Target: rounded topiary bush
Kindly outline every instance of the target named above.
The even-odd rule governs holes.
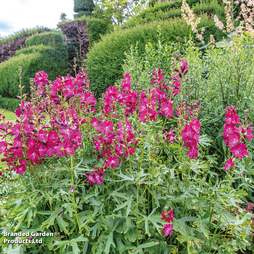
[[[28,55],[29,54],[37,52],[39,53],[43,53],[47,50],[54,49],[50,46],[46,46],[42,44],[41,45],[37,45],[26,48],[23,48],[15,52],[15,55],[18,56],[22,54]]]
[[[68,56],[67,50],[61,52],[55,48],[44,46],[44,50],[41,46],[36,46],[30,50],[35,52],[29,52],[29,50],[22,49],[23,53],[21,54],[17,53],[17,56],[13,57],[6,61],[0,64],[0,94],[4,97],[15,98],[19,93],[19,79],[18,74],[19,66],[23,67],[22,68],[22,84],[26,85],[24,92],[30,93],[29,85],[29,80],[34,77],[34,73],[38,72],[42,70],[46,71],[49,76],[49,80],[53,80],[57,76],[65,74],[69,66],[67,62]],[[36,52],[36,47],[40,48],[40,52]],[[27,54],[23,54],[26,52]]]
[[[29,83],[29,79],[33,77],[36,72],[43,70],[47,72],[49,76],[49,79],[53,79],[57,76],[64,74],[70,70],[70,65],[68,61],[68,57],[67,44],[64,42],[62,32],[50,32],[39,34],[34,35],[26,40],[26,48],[22,48],[21,50],[17,51],[15,56],[4,62],[0,64],[0,95],[3,97],[15,98],[19,93],[19,83],[18,70],[20,65],[22,68],[22,83],[26,85],[25,92],[30,94]]]
[[[89,77],[91,81],[91,88],[95,93],[96,97],[99,97],[105,91],[107,87],[113,85],[118,79],[122,77],[122,66],[126,57],[125,52],[129,52],[131,45],[135,46],[137,42],[138,44],[139,51],[142,55],[145,49],[145,45],[149,42],[156,48],[158,43],[158,27],[160,27],[161,32],[161,36],[166,43],[178,41],[179,37],[181,38],[180,43],[185,43],[185,38],[190,36],[195,37],[191,29],[184,20],[178,18],[166,21],[156,21],[127,29],[119,29],[103,37],[101,41],[93,45],[93,46],[88,54],[88,59],[86,62],[86,66]],[[214,21],[210,19],[204,14],[198,27],[199,30],[204,27],[215,35],[216,40],[223,38],[223,33],[214,25]],[[206,43],[210,40],[210,35],[205,32],[204,36]]]
[[[40,34],[33,35],[33,36],[28,38],[25,43],[27,47],[41,45],[41,44],[58,48],[62,48],[65,44],[63,39],[63,35],[62,32],[56,31],[52,31],[54,32],[48,32]]]

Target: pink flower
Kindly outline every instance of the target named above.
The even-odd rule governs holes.
[[[252,128],[250,128],[244,133],[246,133],[246,137],[249,142],[251,141],[251,140],[254,136],[252,133],[253,132]]]
[[[193,159],[198,157],[198,147],[192,146],[189,148],[189,152],[188,150],[187,155],[189,155],[190,159]]]
[[[226,162],[226,167],[225,165],[223,169],[226,171],[228,170],[236,164],[232,162],[232,158],[228,159]]]
[[[183,58],[182,61],[180,64],[181,71],[182,73],[186,71],[187,69],[188,71],[188,64]]]
[[[246,144],[238,144],[238,145],[231,148],[230,151],[233,153],[234,157],[242,159],[244,158],[244,155],[248,156],[249,154],[249,153],[246,149]]]
[[[73,155],[75,151],[74,147],[73,146],[70,142],[65,142],[63,143],[64,149],[64,154],[67,155]]]
[[[114,156],[109,156],[111,157],[107,158],[105,162],[106,162],[106,167],[112,166],[111,167],[111,168],[115,168],[114,167],[119,165],[118,157]]]
[[[135,150],[131,147],[129,147],[129,154],[131,155],[135,153]]]
[[[240,136],[235,133],[234,133],[228,136],[228,145],[233,147],[234,146],[238,145],[240,141]]]
[[[39,132],[37,136],[38,136],[39,141],[41,141],[42,142],[47,140],[47,131],[45,130],[39,130]]]
[[[2,153],[6,152],[7,144],[4,142],[0,142],[0,154],[2,154]]]
[[[165,224],[163,230],[164,232],[164,236],[171,236],[173,233],[172,229],[173,231],[173,225],[171,224]]]
[[[58,138],[58,136],[57,131],[49,131],[47,142],[55,144],[57,142]]]
[[[48,82],[47,77],[48,79],[48,75],[43,71],[41,71],[35,74],[35,76],[34,81],[36,86],[45,86]]]
[[[16,136],[14,137],[18,137],[21,133],[21,125],[20,124],[16,124],[12,127],[11,126],[12,133]]]
[[[113,123],[108,120],[104,121],[102,121],[99,128],[97,128],[97,131],[100,132],[104,133],[106,135],[110,134],[109,133],[114,131],[113,126],[114,126]]]
[[[123,79],[124,79],[121,84],[122,88],[122,91],[126,92],[130,91],[131,85],[131,78],[129,73],[128,73],[124,75],[123,74]]]
[[[101,176],[97,171],[93,171],[94,177],[94,181],[98,184],[100,184],[104,182],[104,180]]]
[[[170,102],[163,102],[162,105],[161,112],[169,118],[173,116],[174,109],[173,111],[172,106],[172,102],[168,101]]]
[[[60,142],[59,144],[54,147],[56,154],[58,157],[62,157],[64,153],[65,149],[65,144]]]
[[[95,180],[94,178],[90,172],[86,174],[87,177],[86,181],[90,183],[90,185],[92,185],[97,182]]]
[[[173,218],[174,214],[172,210],[168,211],[163,209],[164,212],[162,213],[161,214],[162,217],[161,220],[165,220],[164,221],[169,223],[172,222],[173,222]]]
[[[14,168],[14,172],[15,170],[17,174],[23,175],[23,174],[26,170],[26,166],[22,164],[23,165],[19,165]]]
[[[189,151],[187,153],[190,157],[190,159],[193,159],[198,157],[198,147],[197,145],[199,141],[199,136],[200,136],[199,132],[201,127],[201,125],[199,121],[193,118],[191,121],[189,127],[187,124],[181,132],[182,138],[185,143],[185,147],[189,147]]]

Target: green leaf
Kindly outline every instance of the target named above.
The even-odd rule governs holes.
[[[58,216],[58,212],[57,211],[53,211],[52,210],[51,215],[44,223],[43,222],[40,228],[44,228],[46,226],[48,228],[52,225],[54,225],[55,218]]]
[[[86,241],[87,243],[88,239],[83,236],[83,234],[81,235],[77,238],[72,239],[70,242],[70,246],[72,246],[73,252],[75,254],[76,254],[80,253],[80,249],[78,247],[77,242],[82,242]]]
[[[209,146],[210,146],[211,140],[208,136],[207,138],[207,135],[203,135],[202,136],[201,135],[199,139],[199,143],[202,147]]]
[[[138,246],[138,249],[142,249],[151,247],[159,244],[159,242],[152,242],[148,243],[142,244]]]
[[[69,233],[66,227],[68,226],[68,223],[63,220],[61,216],[60,218],[58,215],[57,219],[59,227],[60,227],[60,231],[63,232],[64,231],[67,235]]]
[[[62,205],[62,208],[63,206],[68,213],[69,213],[70,217],[73,217],[73,213],[76,212],[74,210],[73,203],[66,203]]]
[[[34,209],[30,209],[27,216],[27,226],[29,229],[32,220],[33,210]]]
[[[119,205],[117,205],[117,206],[114,210],[113,212],[117,211],[123,208],[128,205],[129,201],[127,201]]]
[[[23,221],[28,211],[28,210],[27,208],[24,212],[23,210],[23,215],[20,216],[15,218],[14,220],[18,220],[19,221],[14,230],[15,231],[17,231],[21,225],[21,224]]]
[[[113,232],[112,232],[106,237],[108,238],[107,241],[106,245],[105,252],[107,254],[110,252],[110,246],[113,245],[111,246],[116,247],[113,241]]]
[[[128,230],[128,231],[124,236],[125,239],[130,241],[131,242],[135,242],[137,238],[136,235],[136,228],[132,228]]]

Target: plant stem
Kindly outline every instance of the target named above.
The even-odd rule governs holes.
[[[80,232],[80,226],[78,218],[76,206],[75,201],[75,192],[73,189],[73,197],[72,195],[73,204],[75,212],[76,219],[78,224],[78,228]],[[72,182],[72,186],[74,186],[74,178],[73,173],[74,175],[73,160],[73,155],[70,155],[71,165],[71,172]]]
[[[234,166],[231,177],[228,188],[228,192],[230,189],[230,188],[233,176],[236,164],[236,157],[234,161]]]

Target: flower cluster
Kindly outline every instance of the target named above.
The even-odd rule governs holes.
[[[246,149],[246,144],[242,141],[244,141],[244,136],[249,142],[254,136],[252,133],[254,131],[250,128],[249,127],[253,125],[251,124],[247,125],[245,120],[244,125],[242,125],[239,119],[240,118],[238,114],[236,113],[237,109],[232,105],[226,108],[226,118],[223,120],[226,122],[224,126],[224,133],[223,131],[222,135],[224,138],[224,144],[228,147],[230,147],[230,150],[235,158],[238,158],[243,159],[246,154],[246,157],[249,153]],[[232,158],[231,158],[226,161],[226,165],[223,170],[228,170],[233,166],[236,164],[232,162]],[[248,118],[245,119],[248,120]]]
[[[91,183],[89,184],[91,185],[96,184],[94,183],[99,184],[100,184],[104,182],[104,178],[103,180],[102,175],[105,175],[104,170],[99,168],[95,167],[95,169],[93,172],[92,170],[93,176],[90,172],[86,174],[87,178],[87,182]]]
[[[171,224],[169,223],[173,222],[173,218],[174,214],[172,210],[168,211],[166,210],[168,209],[163,209],[163,212],[161,214],[162,218],[160,219],[163,220],[169,224],[166,224],[165,224],[163,229],[164,233],[164,236],[168,236],[173,234],[173,224]]]
[[[175,137],[174,131],[170,129],[170,131],[167,131],[163,130],[163,132],[165,135],[165,137],[163,137],[163,140],[165,140],[169,143],[174,143],[175,139],[174,137]]]
[[[189,154],[190,159],[193,159],[198,157],[198,144],[200,135],[199,131],[200,132],[201,125],[199,121],[192,118],[192,119],[189,124],[189,126],[187,123],[181,132],[182,138],[185,143],[185,146],[189,148],[189,150],[187,153],[188,156]]]
[[[93,95],[89,90],[87,84],[87,76],[85,71],[79,73],[76,79],[70,76],[57,78],[50,86],[47,79],[48,76],[43,70],[35,75],[35,87],[31,90],[35,91],[38,100],[22,101],[19,108],[15,112],[17,117],[20,118],[15,125],[9,122],[0,124],[0,128],[1,132],[6,134],[1,135],[0,144],[0,154],[4,153],[4,158],[0,161],[7,161],[7,166],[12,170],[21,175],[27,170],[27,165],[41,164],[45,160],[46,156],[51,157],[55,155],[59,157],[66,155],[72,155],[81,144],[81,134],[80,127],[86,120],[78,116],[77,112],[82,113],[82,117],[88,112],[94,109],[96,101]],[[85,98],[78,102],[77,98]]]

